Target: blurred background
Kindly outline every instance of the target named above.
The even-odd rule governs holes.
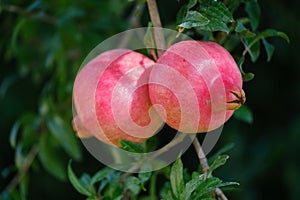
[[[37,1],[19,0],[9,1],[1,0],[0,5],[0,128],[1,133],[0,146],[0,192],[5,189],[14,187],[13,179],[18,170],[23,171],[24,180],[20,186],[22,192],[26,192],[29,199],[83,199],[66,179],[66,169],[69,159],[73,159],[73,167],[78,175],[84,172],[94,173],[102,167],[82,146],[79,140],[74,137],[71,125],[72,115],[72,92],[73,82],[83,59],[98,43],[111,36],[127,29],[142,26],[147,26],[149,19],[146,7],[143,11],[132,1],[117,0],[103,1],[96,0],[82,1],[60,0],[56,1],[36,0]],[[240,183],[238,190],[226,193],[230,199],[300,199],[299,181],[300,177],[300,80],[299,41],[300,37],[299,14],[300,2],[295,0],[265,0],[259,2],[261,6],[261,21],[258,29],[272,28],[285,32],[290,38],[290,44],[280,38],[273,38],[269,40],[275,47],[273,59],[269,62],[265,61],[267,56],[263,51],[257,63],[252,63],[248,57],[243,70],[255,73],[255,78],[243,85],[247,96],[247,105],[253,113],[253,122],[249,124],[233,118],[226,124],[215,150],[229,143],[234,143],[234,148],[228,152],[230,159],[226,165],[216,171],[216,175],[227,181],[236,181]],[[183,1],[166,0],[157,2],[164,27],[175,29],[176,15]],[[135,8],[140,11],[141,17],[137,22],[133,16]],[[183,158],[185,167],[189,166],[188,160]]]

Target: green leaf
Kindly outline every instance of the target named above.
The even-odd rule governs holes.
[[[151,165],[148,163],[147,163],[142,166],[140,171],[143,171],[143,173],[139,173],[138,176],[139,180],[140,179],[142,186],[143,190],[146,190],[144,186],[145,183],[150,179],[152,174],[151,169]]]
[[[282,38],[286,40],[289,44],[290,40],[289,37],[283,32],[278,31],[274,29],[267,29],[263,31],[259,34],[258,33],[257,39],[261,39],[264,38],[277,36]]]
[[[246,2],[246,6],[245,9],[248,14],[250,18],[250,23],[253,30],[256,30],[259,24],[260,17],[261,13],[261,10],[259,4],[256,2],[248,2],[247,4]]]
[[[239,183],[235,182],[225,182],[220,184],[216,187],[223,187],[237,185],[241,185]]]
[[[28,11],[32,11],[36,9],[40,9],[42,5],[42,2],[40,0],[36,0],[30,4],[26,9]]]
[[[211,176],[213,171],[219,167],[225,164],[229,157],[228,155],[222,155],[218,157],[214,160],[214,161],[210,166],[209,170],[208,171],[208,177],[210,177]]]
[[[202,197],[206,194],[211,192],[215,190],[222,182],[221,180],[215,177],[210,177],[205,180],[200,182],[197,188],[196,189],[194,196],[193,194],[193,199],[203,199],[200,197]]]
[[[153,23],[149,22],[148,25],[147,31],[144,37],[144,44],[146,48],[155,48],[156,46],[154,38],[154,36],[152,24]]]
[[[204,178],[203,174],[200,175],[193,178],[193,179],[186,183],[186,184],[183,190],[180,194],[180,198],[178,199],[183,200],[190,200],[191,198],[192,193],[204,182]]]
[[[15,152],[15,164],[17,168],[21,171],[24,167],[26,162],[26,159],[22,151],[22,143],[18,143],[20,144],[17,144]]]
[[[4,77],[3,78],[0,85],[0,98],[1,98],[5,97],[6,93],[11,86],[16,83],[16,81],[20,78],[18,74],[10,74],[12,75],[7,75]]]
[[[51,139],[50,135],[46,134],[48,133],[43,133],[40,138],[38,146],[39,148],[38,157],[46,171],[47,171],[55,177],[61,180],[65,180],[66,179],[65,168],[62,161],[55,150],[56,148],[55,144],[56,140]]]
[[[170,178],[171,186],[174,196],[178,198],[180,195],[182,191],[184,186],[183,171],[183,166],[182,162],[180,158],[178,158],[174,164],[172,166],[170,174]]]
[[[18,50],[18,37],[22,28],[23,28],[24,25],[25,27],[26,22],[26,18],[21,18],[18,22],[14,27],[14,28],[11,39],[11,48],[15,54]]]
[[[225,153],[226,153],[232,149],[233,149],[234,145],[234,143],[231,143],[227,144],[219,150],[212,156],[209,158],[209,161],[214,161],[216,158]],[[208,162],[210,163],[212,162]]]
[[[244,25],[242,21],[243,20],[237,20],[237,24],[235,30],[237,32],[242,32],[247,30],[247,29]]]
[[[39,126],[40,119],[37,117],[36,118],[36,114],[32,113],[28,112],[30,113],[23,114],[14,124],[12,128],[10,133],[9,138],[10,145],[14,148],[15,148],[17,142],[17,138],[20,128],[23,125],[27,125],[22,128],[22,138],[23,146],[26,147],[28,142],[29,143],[30,143],[29,147],[30,146],[32,145],[31,141],[36,139],[36,135],[34,134],[32,134]],[[27,137],[28,135],[27,136],[28,131],[31,137]]]
[[[210,195],[211,192],[215,191],[216,187],[217,188],[234,185],[239,185],[238,183],[234,182],[227,182],[223,183],[219,178],[214,177],[210,177],[203,181],[201,183],[197,188],[194,194],[192,199],[202,199],[208,197],[205,195]]]
[[[25,197],[29,196],[26,194],[28,194],[29,178],[29,174],[27,174],[29,173],[25,174],[23,178],[22,178],[19,187],[20,185],[20,194],[22,198],[20,199],[28,199]]]
[[[125,185],[125,189],[130,189],[128,190],[132,191],[133,194],[136,195],[139,193],[141,188],[140,179],[137,179],[139,178],[132,176],[130,176],[126,178]]]
[[[94,188],[92,183],[91,182],[91,178],[89,174],[85,173],[83,173],[80,178],[80,180],[79,178],[81,184],[91,192],[92,194],[96,194],[95,188]]]
[[[245,82],[252,81],[250,80],[254,79],[255,75],[253,73],[249,72],[250,73],[246,73],[242,75],[243,81]]]
[[[195,6],[197,4],[198,0],[189,0],[189,1],[186,7],[187,7],[188,10]]]
[[[202,27],[198,27],[201,29],[211,31],[222,31],[228,33],[229,33],[229,29],[227,25],[227,23],[232,22],[234,21],[231,13],[227,7],[226,8],[225,4],[220,1],[208,0],[204,0],[199,8],[199,12],[209,20],[209,21],[210,22]]]
[[[249,72],[250,73],[246,73],[243,71],[243,67],[242,67],[245,60],[245,58],[243,55],[242,57],[238,59],[237,63],[241,72],[242,76],[244,82],[247,82],[253,79],[255,75],[253,73]]]
[[[269,63],[271,59],[275,49],[276,48],[265,39],[262,39],[263,44],[267,53],[267,60]]]
[[[208,24],[198,28],[203,30],[210,31],[222,31],[226,33],[230,33],[228,32],[230,31],[226,23],[221,21],[218,20],[220,19],[210,18],[209,17],[209,22]]]
[[[187,11],[186,7],[182,6],[177,13],[176,18],[176,23],[178,24],[184,21],[185,16],[187,12]]]
[[[248,46],[248,52],[251,58],[252,63],[253,62],[256,62],[260,54],[260,41],[255,38],[246,38],[245,41],[246,39],[246,43]]]
[[[76,190],[80,193],[87,196],[91,196],[92,195],[83,185],[77,177],[73,171],[71,165],[71,160],[68,165],[68,177],[71,183]]]
[[[246,38],[245,41],[247,45],[247,49],[243,52],[243,57],[247,52],[250,54],[251,58],[252,61],[256,61],[257,58],[259,54],[260,42],[261,39],[266,39],[264,38],[278,36],[284,39],[288,42],[289,42],[289,38],[285,33],[272,29],[266,29],[253,38]]]
[[[236,23],[235,31],[239,33],[245,37],[254,37],[256,34],[252,32],[244,26],[243,21],[241,20],[237,20],[237,25]]]
[[[124,150],[136,153],[143,153],[144,151],[144,143],[142,143],[140,144],[125,140],[121,139],[120,142],[122,149],[124,149]]]
[[[77,140],[75,136],[70,129],[66,125],[62,119],[62,118],[57,115],[55,115],[48,118],[47,119],[47,124],[51,133],[60,143],[60,144],[63,148],[73,159],[78,160],[81,158],[81,150]]]
[[[95,174],[94,175],[91,179],[91,183],[92,185],[102,180],[111,173],[113,172],[113,169],[107,167],[103,169],[102,169]]]
[[[238,119],[247,123],[251,124],[253,121],[253,115],[251,110],[245,105],[242,106],[237,110],[234,112],[234,116]]]
[[[225,5],[225,4],[220,1],[212,0],[204,0],[201,5],[199,9],[200,12],[204,15],[208,17],[208,19],[214,18],[225,23],[232,22],[234,21],[231,13]]]
[[[200,13],[196,11],[188,11],[188,12],[183,21],[183,22],[178,25],[179,27],[189,29],[195,27],[199,27],[207,25],[209,22],[209,20],[204,16]]]
[[[16,146],[17,135],[20,127],[20,122],[18,121],[16,121],[13,126],[10,133],[9,138],[9,140],[11,147],[15,148]]]

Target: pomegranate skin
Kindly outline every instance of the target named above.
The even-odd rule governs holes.
[[[115,49],[103,53],[99,55],[84,66],[77,76],[74,84],[73,95],[74,104],[77,115],[73,118],[73,126],[79,137],[88,137],[93,136],[105,143],[120,146],[119,140],[122,139],[138,143],[144,141],[155,133],[162,124],[162,120],[152,107],[148,94],[148,82],[150,71],[154,63],[152,60],[141,54],[127,49]]]
[[[194,133],[207,132],[215,129],[223,125],[232,115],[235,109],[239,108],[245,101],[245,95],[242,89],[242,77],[237,65],[229,52],[217,43],[200,41],[189,40],[176,43],[169,48],[158,60],[151,71],[149,81],[149,95],[152,103],[160,115],[166,122],[171,127],[185,133]]]

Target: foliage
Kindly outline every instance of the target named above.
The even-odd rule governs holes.
[[[85,173],[79,178],[74,173],[70,162],[68,168],[68,175],[71,183],[78,192],[87,197],[87,199],[120,199],[130,197],[130,199],[157,199],[156,195],[153,191],[155,186],[154,182],[158,173],[164,173],[171,181],[165,183],[160,193],[160,199],[178,200],[201,199],[213,199],[210,194],[217,188],[235,185],[239,184],[235,182],[223,182],[218,178],[212,176],[212,172],[220,166],[225,164],[228,157],[227,155],[223,155],[216,158],[212,164],[208,178],[204,178],[204,174],[196,171],[191,174],[184,173],[183,165],[180,157],[172,166],[169,173],[159,171],[143,173],[138,173],[137,175],[131,174],[122,174],[109,168],[105,168],[100,170],[95,174],[92,177]],[[188,181],[183,178],[188,176],[191,177]],[[149,191],[144,187],[149,185]]]
[[[5,152],[0,160],[1,178],[1,199],[40,199],[39,192],[31,188],[39,186],[30,184],[38,174],[43,174],[45,170],[50,176],[55,177],[57,182],[64,181],[67,185],[71,183],[77,191],[88,199],[157,199],[157,195],[162,199],[215,199],[211,194],[216,188],[239,185],[235,182],[224,182],[219,178],[212,175],[218,167],[225,164],[229,157],[223,153],[232,148],[232,145],[226,146],[210,159],[210,169],[206,179],[200,168],[189,173],[189,168],[192,164],[182,162],[183,156],[170,167],[157,171],[147,173],[131,174],[122,173],[109,168],[102,168],[91,176],[85,172],[78,178],[72,168],[70,161],[66,170],[67,163],[71,159],[79,163],[83,161],[87,154],[82,148],[71,127],[72,113],[72,89],[74,78],[83,59],[94,46],[108,37],[134,26],[127,17],[136,16],[140,21],[140,25],[147,25],[149,20],[143,12],[145,1],[124,1],[120,0],[100,1],[57,1],[37,0],[28,2],[17,0],[12,2],[4,0],[0,2],[1,32],[0,46],[1,56],[1,68],[0,101],[9,105],[1,107],[1,115],[6,116],[1,123],[4,132],[10,130],[9,136],[0,141],[5,150],[9,149],[10,153]],[[267,59],[269,63],[276,50],[271,37],[280,37],[289,42],[289,39],[285,33],[269,28],[260,29],[260,20],[262,13],[258,2],[254,0],[229,0],[225,1],[203,0],[190,0],[188,1],[167,1],[169,5],[177,4],[177,21],[175,26],[173,21],[167,26],[185,33],[196,39],[211,40],[219,43],[232,52],[239,64],[244,81],[252,80],[255,74],[244,71],[243,65],[249,58],[251,62],[258,62],[262,46],[266,52]],[[141,152],[161,146],[156,138],[142,146],[133,144],[127,141],[122,141],[123,148],[128,151]],[[236,118],[248,123],[253,123],[253,115],[249,105],[245,105],[234,114]],[[292,174],[296,171],[291,165],[289,177],[295,183],[290,187],[295,187],[298,180],[294,180]],[[294,137],[296,138],[299,119],[292,123]],[[52,188],[48,195],[55,195]],[[71,197],[68,192],[65,198]],[[83,167],[84,172],[89,170]],[[74,194],[74,199],[79,197]]]
[[[270,61],[274,52],[274,46],[268,42],[266,38],[277,36],[281,37],[289,43],[289,38],[285,33],[272,29],[268,29],[261,31],[257,31],[259,24],[261,12],[260,7],[257,1],[243,1],[237,0],[227,1],[224,3],[220,1],[206,0],[200,1],[194,0],[190,0],[187,5],[182,7],[177,17],[179,31],[182,32],[186,29],[193,29],[207,39],[212,40],[224,45],[224,46],[232,51],[239,43],[231,42],[240,40],[245,49],[238,59],[240,68],[244,81],[249,81],[254,78],[254,74],[250,73],[245,73],[242,67],[246,54],[249,54],[252,62],[256,62],[260,54],[260,45],[262,41],[268,57],[267,60]],[[245,10],[248,16],[244,16],[234,19],[233,15],[237,8],[241,4],[245,4]],[[225,31],[226,35],[223,35]],[[214,33],[220,31],[216,34]]]

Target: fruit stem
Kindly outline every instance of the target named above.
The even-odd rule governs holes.
[[[201,168],[202,166],[204,176],[204,180],[206,179],[208,175],[209,167],[206,156],[199,141],[197,137],[196,136],[193,140],[193,144],[198,157],[200,162]],[[228,200],[227,198],[220,188],[216,188],[214,192],[216,196],[217,196],[222,200]]]
[[[158,57],[159,57],[163,54],[165,47],[165,39],[161,28],[162,28],[160,17],[157,6],[156,0],[147,0],[147,3],[150,16],[154,29],[154,38],[157,50]],[[158,28],[155,28],[156,27]]]

